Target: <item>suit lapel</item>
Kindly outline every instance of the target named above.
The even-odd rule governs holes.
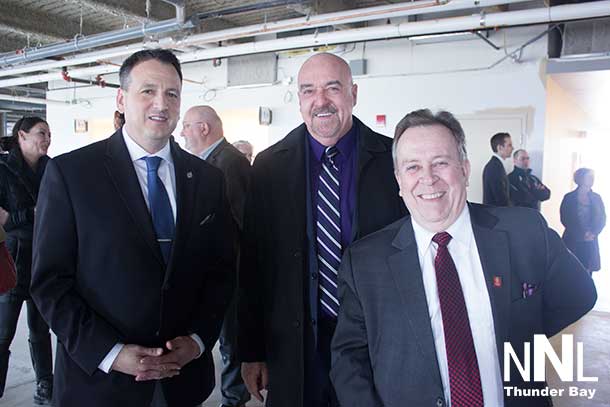
[[[508,238],[505,232],[493,229],[498,220],[481,206],[474,204],[469,205],[473,230],[485,278],[492,309],[497,347],[501,370],[503,366],[503,343],[507,341],[509,337],[510,307],[511,299],[510,295],[511,277],[510,255]]]
[[[410,218],[407,218],[401,227],[393,243],[400,251],[389,257],[388,262],[396,285],[403,303],[401,309],[405,314],[410,330],[415,337],[421,353],[422,360],[429,360],[427,372],[435,383],[441,383],[440,373],[436,354],[435,343],[432,331],[422,275],[418,255],[418,251]]]
[[[175,235],[168,266],[164,281],[168,281],[171,275],[172,265],[174,261],[179,255],[180,251],[188,239],[189,232],[192,225],[193,212],[196,199],[197,178],[193,167],[189,165],[190,161],[183,150],[174,141],[170,140],[171,153],[174,162],[176,186],[176,204],[177,210]]]
[[[149,246],[155,257],[162,264],[164,264],[160,249],[156,241],[156,236],[148,208],[147,207],[142,193],[142,189],[136,175],[129,153],[125,144],[121,130],[118,130],[115,134],[108,139],[108,145],[105,160],[106,169],[117,190],[118,194],[132,217],[145,242]]]
[[[286,170],[276,172],[278,185],[285,186],[285,195],[283,200],[283,204],[288,214],[288,218],[298,222],[295,231],[304,231],[306,222],[306,192],[307,180],[309,176],[306,172],[305,160],[308,155],[305,150],[307,143],[305,131],[305,126],[302,125],[290,133],[274,153],[274,158],[276,158],[276,164],[273,168]]]
[[[369,163],[374,158],[376,153],[382,153],[386,151],[385,145],[376,137],[371,136],[372,131],[357,118],[353,117],[354,123],[357,133],[357,153],[356,192],[356,204],[354,212],[354,217],[352,221],[352,242],[359,236],[359,225],[363,222],[359,222],[359,215],[360,201],[363,199],[370,199],[370,196],[366,195],[366,190],[361,195],[361,176]]]

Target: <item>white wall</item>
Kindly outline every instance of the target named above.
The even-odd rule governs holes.
[[[364,58],[368,63],[367,75],[354,78],[359,87],[358,102],[353,114],[378,131],[392,137],[394,126],[408,111],[426,107],[433,109],[443,108],[470,120],[497,118],[501,122],[503,118],[519,118],[524,123],[522,133],[514,138],[515,145],[527,147],[533,159],[534,172],[540,174],[542,166],[546,96],[543,77],[546,43],[544,38],[524,50],[521,64],[508,60],[491,69],[487,68],[505,55],[503,51],[497,51],[479,39],[431,44],[416,44],[406,39],[382,41],[337,47],[338,53],[348,60]],[[184,82],[182,112],[194,104],[211,104],[223,117],[223,112],[229,112],[229,117],[241,117],[251,121],[238,128],[246,129],[242,138],[251,139],[259,150],[280,139],[290,130],[300,124],[296,83],[298,69],[310,53],[280,53],[278,63],[278,80],[292,77],[292,84],[243,89],[226,89],[226,60],[217,68],[207,61],[183,66],[185,79],[201,83]],[[48,91],[48,99],[70,100],[75,97],[90,100],[91,108],[48,106],[48,118],[53,134],[52,155],[68,151],[102,137],[99,128],[107,126],[107,135],[112,131],[112,115],[115,108],[114,90],[94,88],[83,88],[75,90]],[[542,31],[543,27],[502,30],[493,34],[490,39],[511,51]],[[259,106],[267,106],[273,110],[273,124],[261,129],[253,113]],[[90,120],[98,130],[96,134],[74,135],[73,118]],[[491,152],[480,148],[471,148],[478,153],[470,158],[474,162],[487,161]],[[374,126],[376,114],[386,114],[388,126],[380,128]],[[492,134],[467,135],[467,140],[476,140],[476,144],[487,141]],[[471,183],[480,183],[480,174],[472,174]],[[107,82],[117,82],[116,77],[108,76]],[[500,124],[494,132],[506,130]],[[179,135],[180,124],[174,135]],[[62,83],[50,86],[66,86]],[[470,198],[478,201],[478,195]]]

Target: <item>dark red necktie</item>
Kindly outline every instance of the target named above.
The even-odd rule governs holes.
[[[431,240],[439,245],[435,259],[435,267],[438,293],[442,316],[450,384],[451,402],[451,407],[480,407],[484,406],[479,368],[466,306],[457,271],[447,247],[452,237],[448,232],[442,232],[435,235]]]

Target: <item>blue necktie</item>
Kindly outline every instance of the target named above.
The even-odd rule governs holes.
[[[319,178],[317,212],[317,248],[319,272],[319,299],[322,311],[333,317],[337,316],[339,305],[337,293],[337,276],[342,254],[341,239],[340,194],[339,172],[334,160],[338,150],[334,145],[326,148],[322,158],[322,167]]]
[[[153,223],[157,238],[165,263],[168,263],[175,231],[175,226],[173,213],[168,194],[161,180],[158,175],[158,168],[163,158],[156,156],[144,157],[147,167],[148,199]]]

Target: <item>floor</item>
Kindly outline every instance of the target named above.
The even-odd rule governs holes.
[[[552,369],[547,369],[550,388],[565,389],[563,396],[554,398],[555,407],[605,407],[610,406],[610,347],[607,342],[610,337],[610,313],[593,311],[579,321],[565,330],[561,334],[574,334],[574,342],[582,342],[584,346],[584,376],[598,376],[599,381],[595,383],[562,383]],[[20,319],[18,331],[18,339],[14,344],[5,396],[0,401],[0,407],[32,407],[33,377],[27,346],[27,330],[24,311]],[[595,395],[591,400],[584,397],[572,397],[567,394],[570,386],[577,386],[581,389],[595,389]],[[217,388],[202,407],[217,407],[220,403],[220,395]],[[557,353],[561,348],[561,337],[557,335],[551,341]],[[250,402],[247,407],[261,407],[260,403]],[[215,350],[216,366],[219,367],[217,350]]]

